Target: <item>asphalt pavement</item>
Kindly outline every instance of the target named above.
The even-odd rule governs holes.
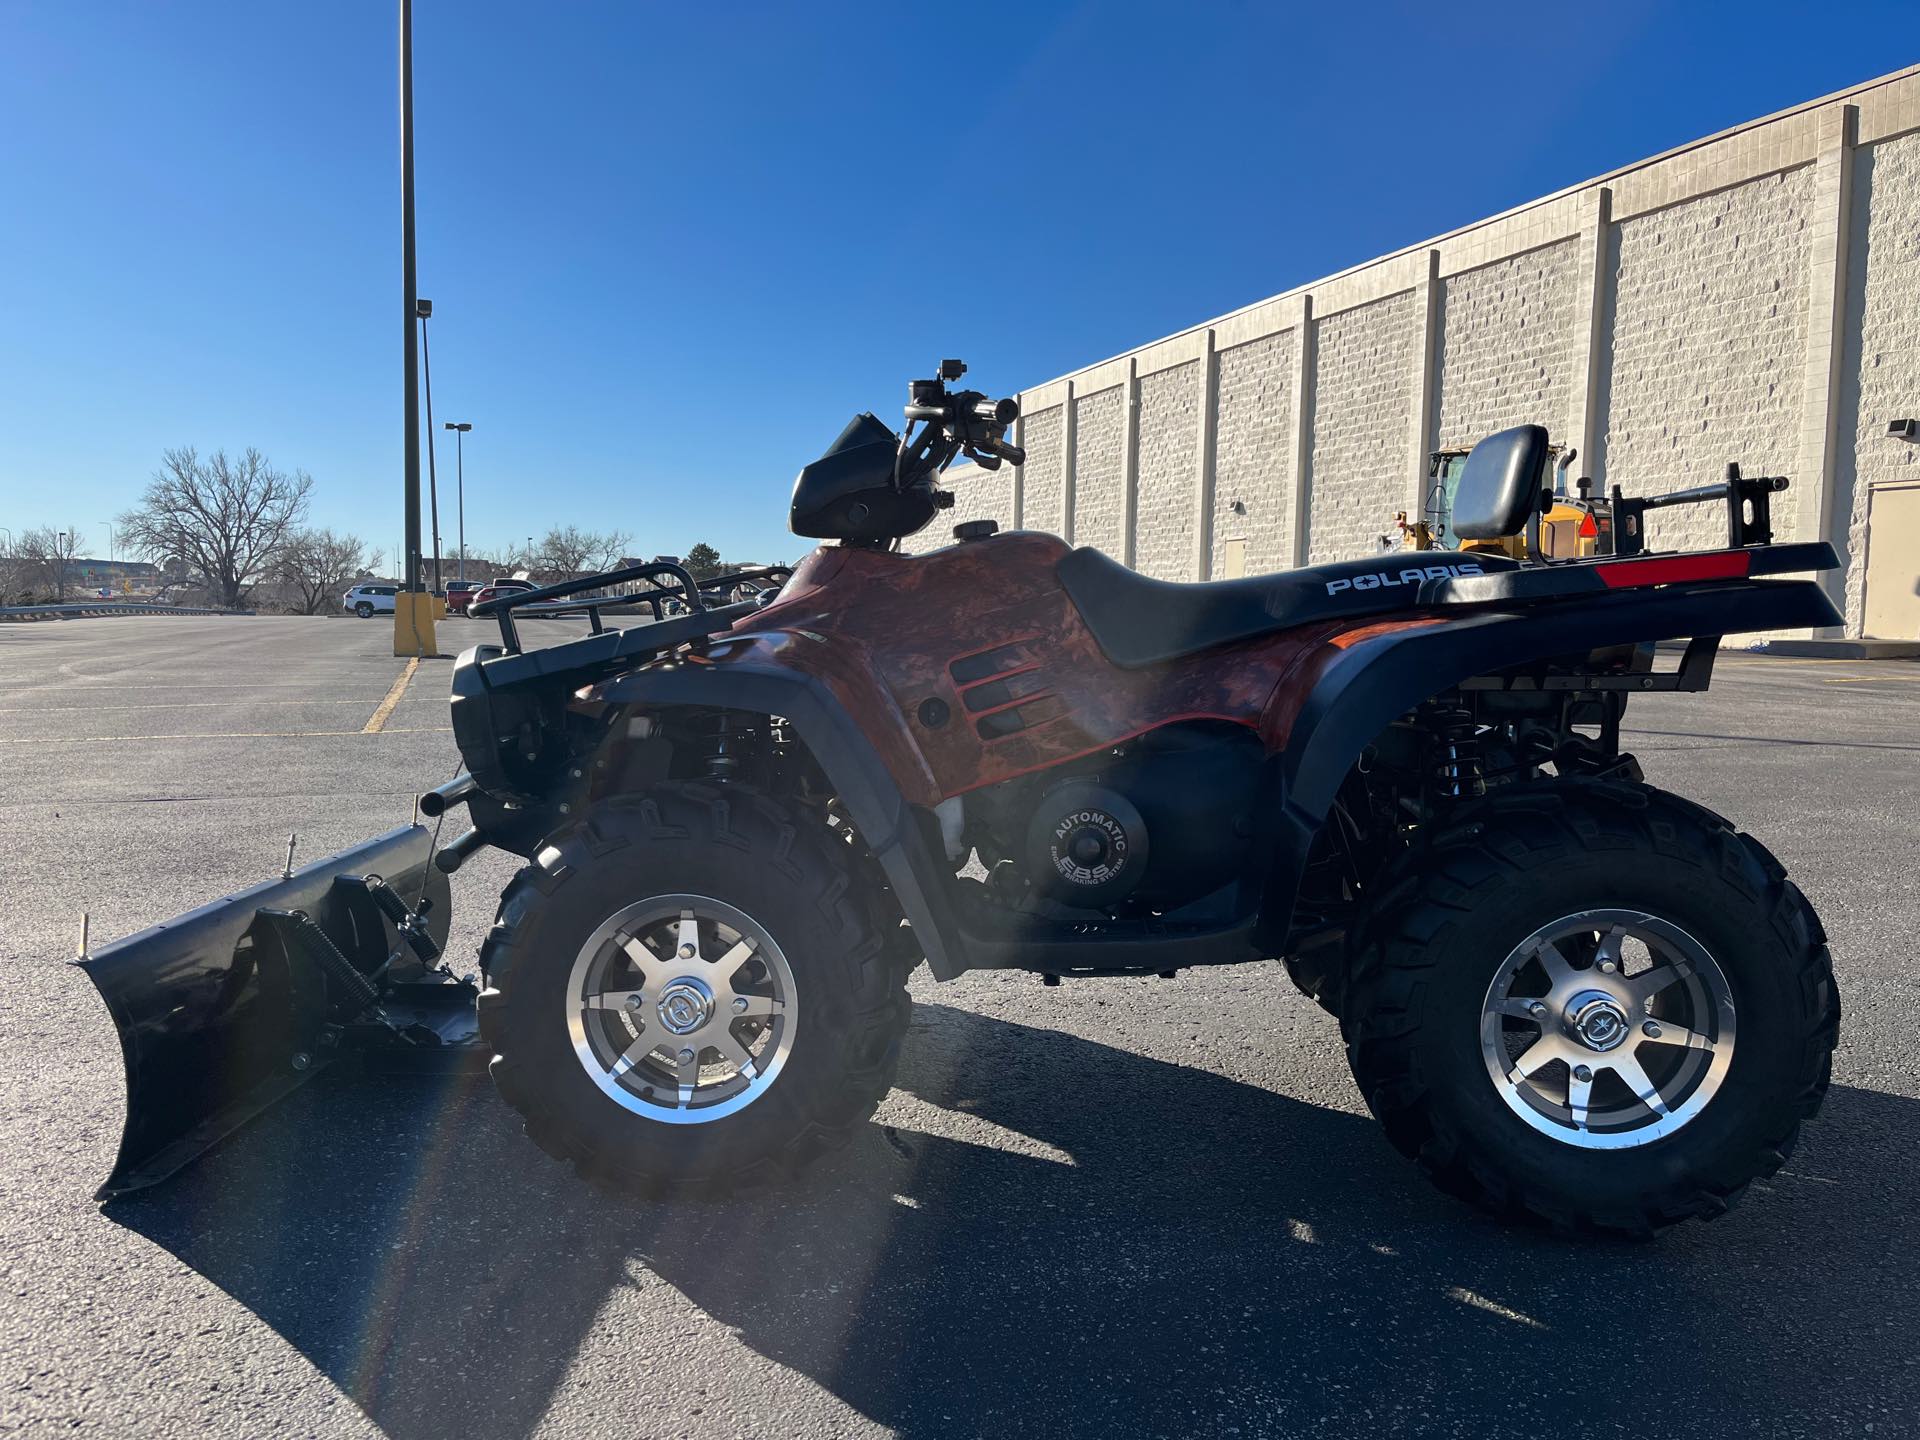
[[[89,1198],[112,1162],[123,1112],[121,1064],[108,1015],[68,957],[85,909],[98,943],[269,876],[293,830],[309,859],[406,821],[414,794],[454,773],[444,661],[396,661],[384,620],[156,617],[0,627],[0,1433],[112,1436],[1227,1436],[1441,1434],[1803,1436],[1920,1434],[1920,1251],[1911,1222],[1920,1185],[1920,887],[1913,882],[1920,780],[1920,665],[1726,657],[1708,695],[1637,697],[1627,727],[1651,779],[1735,818],[1793,870],[1829,928],[1847,1012],[1830,1100],[1788,1166],[1729,1216],[1643,1244],[1573,1242],[1497,1226],[1437,1193],[1381,1139],[1351,1085],[1332,1024],[1271,965],[1043,988],[1036,977],[984,974],[939,986],[922,974],[898,1088],[855,1144],[796,1187],[736,1202],[655,1206],[599,1195],[534,1148],[483,1079],[363,1081],[324,1076],[167,1185],[100,1208]],[[454,957],[472,956],[512,861],[485,853],[455,877]],[[447,648],[483,638],[482,622],[446,622]]]

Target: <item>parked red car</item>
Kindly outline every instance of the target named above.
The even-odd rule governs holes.
[[[455,580],[447,583],[445,597],[448,614],[465,614],[478,591],[482,588],[477,582]]]
[[[469,599],[463,607],[462,613],[467,613],[474,606],[482,604],[512,590],[530,590],[536,588],[530,581],[512,578],[497,578],[490,581],[483,587],[471,594]],[[449,595],[449,608],[452,609],[452,599]]]

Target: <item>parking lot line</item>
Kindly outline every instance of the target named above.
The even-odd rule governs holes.
[[[155,704],[121,705],[94,705],[86,704],[56,707],[14,707],[0,708],[0,714],[33,714],[50,715],[107,711],[134,710],[142,711],[193,708],[236,708],[243,703],[248,708],[271,706],[352,705],[364,703],[361,698],[343,699],[249,700],[244,702],[229,701],[211,702],[170,702]]]
[[[269,738],[293,739],[351,737],[376,733],[389,735],[431,733],[451,733],[452,726],[439,726],[383,728],[377,732],[366,729],[325,731],[170,733],[149,735],[79,736],[59,736],[0,738],[0,745],[119,744],[166,740],[219,740]]]
[[[381,732],[404,693],[419,664],[419,658],[415,657],[408,660],[401,674],[363,728],[363,733],[372,734]]]

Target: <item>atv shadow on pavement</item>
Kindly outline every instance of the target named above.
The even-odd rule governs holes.
[[[743,1355],[743,1347],[797,1372],[869,1419],[908,1435],[1299,1434],[1438,1429],[1463,1434],[1687,1429],[1694,1434],[1899,1429],[1919,1381],[1910,1346],[1920,1274],[1903,1207],[1920,1182],[1912,1136],[1920,1102],[1840,1088],[1788,1171],[1711,1229],[1690,1225],[1651,1245],[1577,1243],[1501,1228],[1431,1192],[1363,1117],[1311,1105],[1221,1076],[941,1005],[920,1005],[895,1096],[850,1151],[798,1187],[719,1204],[648,1205],[597,1194],[529,1147],[483,1081],[319,1083],[167,1188],[113,1204],[106,1214],[168,1250],[261,1316],[394,1438],[525,1435],[560,1398],[613,1433],[840,1433],[847,1423],[824,1398]]]

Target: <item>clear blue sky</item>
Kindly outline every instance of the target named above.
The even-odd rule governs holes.
[[[497,545],[560,522],[630,530],[644,554],[710,541],[735,558],[799,554],[783,520],[791,476],[860,408],[896,418],[906,382],[944,354],[965,357],[982,388],[1009,391],[1712,131],[1891,70],[1916,59],[1912,5],[1584,5],[956,4],[951,6],[415,0],[420,293],[432,298],[436,420],[469,419],[468,542]],[[95,552],[169,445],[255,447],[317,478],[313,518],[391,548],[399,534],[400,380],[395,5],[384,0],[0,0],[0,526],[78,525]]]

